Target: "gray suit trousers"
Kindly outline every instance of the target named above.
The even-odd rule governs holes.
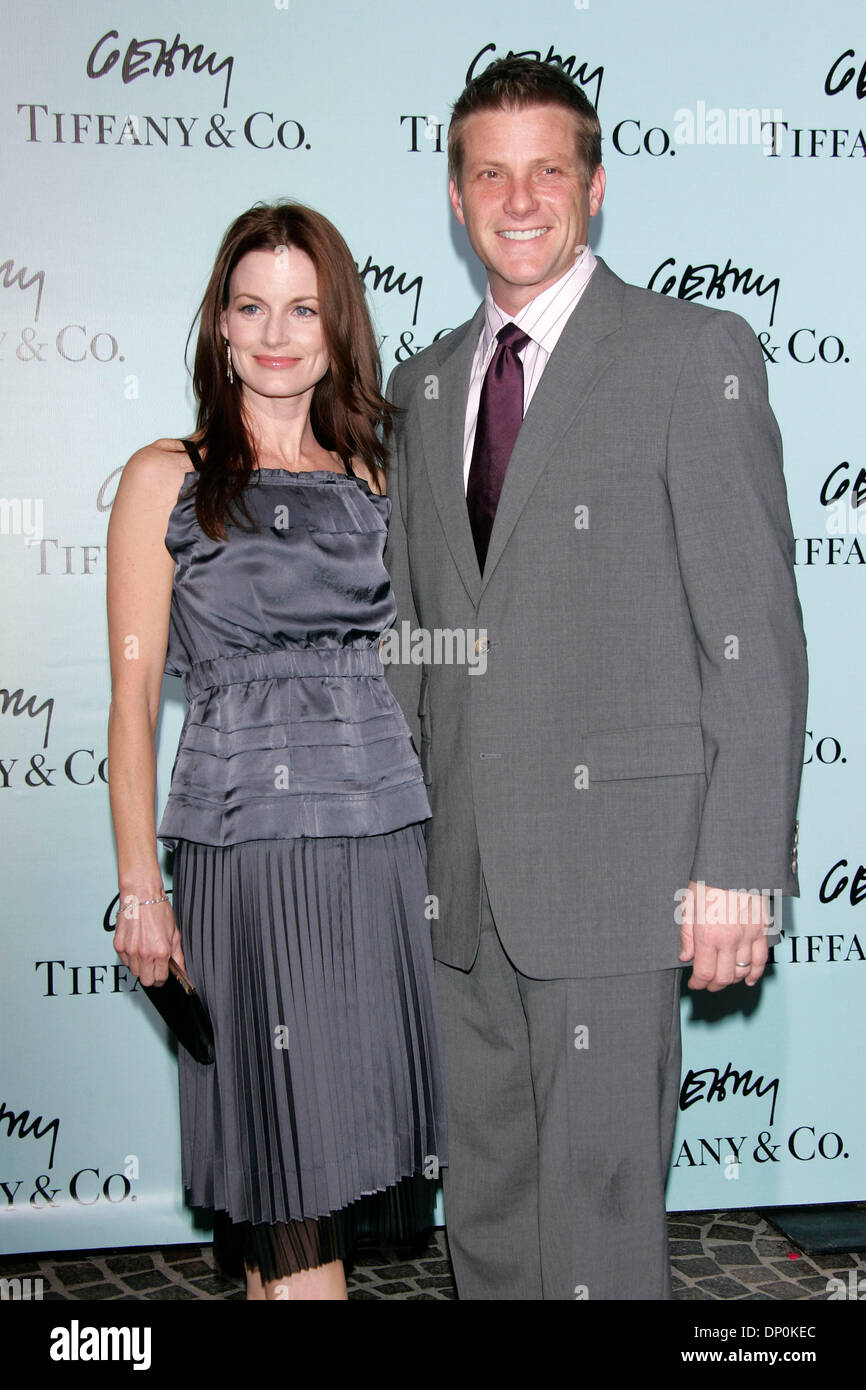
[[[518,972],[504,952],[483,884],[479,946],[469,971],[435,962],[444,1044],[450,1163],[443,1171],[447,1236],[460,1300],[658,1300],[671,1298],[664,1189],[671,1156],[680,1080],[680,969],[588,978],[533,979]]]

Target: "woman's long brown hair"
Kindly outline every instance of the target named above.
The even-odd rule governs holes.
[[[329,370],[314,388],[310,418],[315,438],[322,447],[335,453],[346,467],[355,456],[373,469],[387,462],[386,438],[393,425],[393,409],[381,394],[381,365],[361,279],[344,238],[323,215],[299,203],[256,204],[233,222],[224,235],[198,314],[199,330],[193,369],[193,386],[198,405],[197,428],[203,457],[196,487],[195,505],[198,522],[210,539],[226,539],[226,521],[239,525],[241,516],[252,522],[242,496],[257,462],[255,447],[244,417],[240,380],[227,381],[227,358],[218,320],[227,306],[230,277],[237,263],[248,251],[289,246],[306,252],[316,269],[323,334],[330,360]]]

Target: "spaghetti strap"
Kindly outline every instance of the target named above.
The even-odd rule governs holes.
[[[376,466],[373,469],[373,476],[377,479],[375,487],[372,487],[365,477],[357,474],[353,469],[349,460],[342,460],[346,469],[347,475],[364,487],[375,496],[380,496],[385,495],[379,489],[379,484]]]
[[[201,456],[196,445],[189,439],[181,439],[180,441],[183,445],[196,472],[200,471],[202,462]]]

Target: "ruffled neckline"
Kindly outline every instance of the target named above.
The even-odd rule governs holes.
[[[305,478],[328,482],[350,482],[360,486],[373,499],[383,501],[388,500],[387,496],[373,491],[365,479],[345,473],[340,473],[335,470],[292,470],[280,468],[255,469],[246,486],[259,486],[263,480],[271,481],[269,475],[275,475],[275,478],[287,478],[296,479]],[[198,470],[191,469],[184,471],[182,488],[187,478],[198,476]],[[252,482],[255,477],[260,482]]]

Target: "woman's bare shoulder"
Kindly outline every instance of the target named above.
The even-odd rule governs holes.
[[[136,451],[129,459],[122,470],[112,511],[115,528],[136,516],[154,515],[154,524],[158,526],[165,522],[178,501],[185,477],[193,468],[180,440],[167,438],[157,440]]]
[[[154,501],[170,497],[175,498],[185,475],[192,471],[192,465],[185,449],[179,439],[163,438],[144,446],[132,455],[124,467],[121,483],[127,491],[134,490],[138,493],[147,493]]]

